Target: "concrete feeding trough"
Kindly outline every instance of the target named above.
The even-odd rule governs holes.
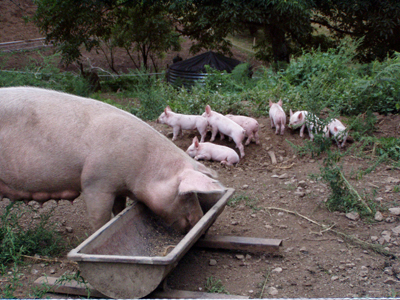
[[[77,261],[82,275],[96,290],[111,298],[141,298],[153,292],[176,265],[183,256],[210,227],[223,210],[228,200],[232,195],[235,189],[227,189],[225,193],[212,205],[206,203],[206,212],[196,225],[185,235],[180,235],[162,225],[162,221],[151,212],[146,206],[137,202],[123,211],[68,254],[70,260]],[[204,203],[201,204],[204,210]]]

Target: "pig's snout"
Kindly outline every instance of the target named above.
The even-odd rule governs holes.
[[[187,234],[197,223],[201,218],[203,214],[199,215],[189,214],[188,216],[181,218],[182,219],[176,221],[172,226],[175,230],[179,231],[183,234]]]

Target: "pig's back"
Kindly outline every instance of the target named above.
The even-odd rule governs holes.
[[[16,88],[0,88],[0,183],[17,190],[51,191],[66,190],[80,190],[82,170],[89,160],[99,170],[119,169],[117,164],[123,165],[118,172],[128,172],[127,165],[135,165],[139,168],[148,160],[150,155],[165,157],[156,151],[148,151],[156,143],[160,143],[164,146],[162,150],[164,154],[170,152],[169,158],[183,155],[176,151],[168,140],[142,121],[130,114],[105,103],[90,99],[44,89],[25,87]]]

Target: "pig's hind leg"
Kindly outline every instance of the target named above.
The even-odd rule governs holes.
[[[89,219],[90,223],[95,231],[101,227],[111,219],[111,212],[113,211],[115,198],[115,194],[113,193],[102,192],[100,189],[89,189],[84,189],[82,195],[85,201]],[[116,212],[121,208],[120,205],[117,205]]]

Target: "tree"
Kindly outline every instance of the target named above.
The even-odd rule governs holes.
[[[309,40],[313,29],[310,21],[312,10],[312,2],[306,0],[302,1],[290,0],[255,0],[251,1],[235,0],[189,0],[185,1],[177,0],[175,1],[166,1],[165,4],[170,4],[169,11],[179,25],[177,30],[195,41],[191,50],[195,52],[202,48],[215,49],[229,53],[230,42],[227,40],[227,36],[247,29],[254,33],[260,30],[263,34],[262,38],[257,40],[256,50],[258,58],[265,60],[269,58],[268,52],[270,46],[274,63],[283,62],[289,63],[289,55],[293,44],[304,45],[304,41]]]
[[[346,35],[363,40],[358,49],[360,59],[366,61],[371,61],[377,59],[382,60],[388,56],[400,51],[400,2],[397,0],[343,0],[339,1],[333,0],[315,0],[315,6],[316,12],[311,21],[315,23],[326,26],[336,38],[341,38]]]
[[[180,49],[179,34],[175,33],[172,22],[164,11],[164,7],[155,2],[136,1],[88,0],[81,1],[75,0],[34,0],[38,7],[34,17],[34,22],[46,36],[46,40],[58,46],[63,56],[63,60],[67,64],[80,60],[82,54],[80,49],[103,51],[112,70],[116,72],[113,65],[113,49],[118,46],[125,49],[132,60],[138,68],[150,68],[149,59],[156,69],[156,58],[161,56],[165,52],[171,50],[176,51]],[[109,58],[103,48],[104,44],[110,51]]]

